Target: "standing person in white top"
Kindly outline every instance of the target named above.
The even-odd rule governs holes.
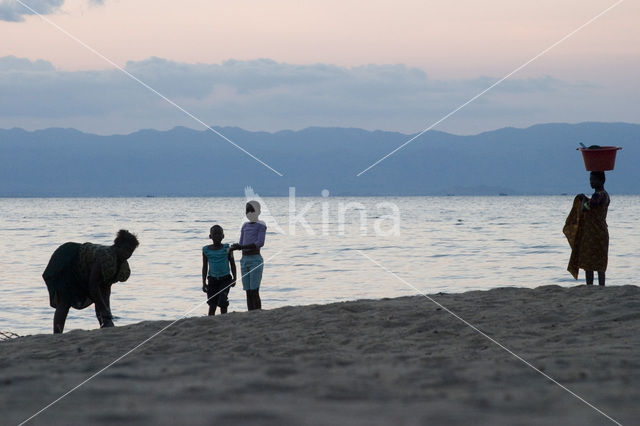
[[[249,201],[246,205],[246,216],[249,221],[244,223],[241,229],[241,235],[239,243],[231,245],[230,250],[242,250],[241,268],[243,288],[246,293],[248,310],[252,310],[261,309],[261,300],[259,294],[259,290],[262,277],[264,261],[260,253],[260,248],[264,246],[267,226],[264,222],[258,219],[261,211],[260,204],[256,201]]]

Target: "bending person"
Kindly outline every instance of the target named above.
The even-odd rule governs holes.
[[[130,275],[130,269],[127,261],[131,256],[139,244],[137,237],[126,230],[119,230],[112,246],[107,246],[89,243],[84,244],[69,242],[62,245],[55,250],[43,274],[49,292],[50,306],[56,309],[53,322],[53,333],[63,333],[66,319],[70,308],[83,309],[94,303],[97,318],[101,328],[114,327],[110,306],[110,297],[112,284],[126,281]]]

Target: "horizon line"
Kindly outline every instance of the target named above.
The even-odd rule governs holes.
[[[60,130],[73,131],[87,135],[104,137],[119,136],[128,136],[143,132],[154,132],[165,133],[181,129],[185,129],[199,133],[207,133],[210,129],[199,130],[193,127],[177,125],[165,130],[153,128],[143,128],[126,133],[119,133],[103,134],[80,130],[74,127],[66,127],[54,126],[34,129],[30,130],[22,127],[16,126],[9,128],[0,128],[0,131],[11,131],[18,130],[30,133],[41,132],[51,130]],[[439,130],[430,130],[426,133],[438,133],[461,137],[477,136],[502,130],[510,129],[517,130],[527,130],[537,126],[554,125],[560,125],[575,126],[589,124],[611,125],[618,124],[640,126],[640,122],[636,123],[621,121],[592,121],[570,122],[555,122],[551,121],[532,124],[525,127],[507,126],[485,130],[476,133],[462,134]],[[297,133],[312,129],[325,129],[356,130],[371,133],[380,132],[401,134],[407,136],[415,135],[420,132],[410,133],[406,133],[402,131],[378,129],[368,129],[359,127],[343,126],[309,126],[298,129],[281,129],[273,131],[261,130],[250,130],[237,126],[217,126],[211,125],[210,127],[216,129],[237,129],[249,133],[266,133],[271,135],[275,135],[279,133],[290,132]]]

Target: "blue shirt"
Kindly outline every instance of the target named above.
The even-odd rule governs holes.
[[[207,257],[209,266],[208,271],[208,276],[219,278],[230,274],[229,257],[228,259],[229,249],[229,244],[222,244],[221,248],[217,249],[211,249],[210,246],[204,246],[202,250],[204,255]]]

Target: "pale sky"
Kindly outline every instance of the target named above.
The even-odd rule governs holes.
[[[237,125],[252,130],[296,129],[312,125],[335,125],[417,132],[530,59],[616,2],[612,0],[487,0],[385,1],[325,0],[305,1],[277,0],[223,1],[201,0],[170,1],[162,0],[21,0],[46,14],[47,18],[122,67],[136,69],[211,125]],[[0,0],[0,63],[0,88],[12,89],[12,96],[0,104],[0,127],[41,128],[51,126],[73,127],[100,133],[128,132],[144,127],[167,128],[179,125],[200,128],[196,123],[151,98],[144,90],[110,73],[112,66],[37,16],[25,14],[26,9],[14,0]],[[511,77],[514,85],[480,98],[476,104],[443,123],[437,129],[462,134],[509,126],[519,127],[549,121],[637,121],[640,58],[640,1],[625,1]],[[70,104],[55,113],[40,105],[30,105],[43,93],[40,101]],[[92,95],[98,104],[114,101],[110,107],[95,106],[95,114],[91,114]],[[243,79],[229,80],[239,65],[244,70]],[[51,69],[34,69],[38,59],[50,63]],[[194,72],[203,80],[198,86],[188,87]],[[75,111],[65,93],[69,93],[81,108]],[[16,65],[19,58],[28,59],[32,65]],[[119,87],[129,95],[115,100]],[[139,98],[145,108],[128,103]]]

